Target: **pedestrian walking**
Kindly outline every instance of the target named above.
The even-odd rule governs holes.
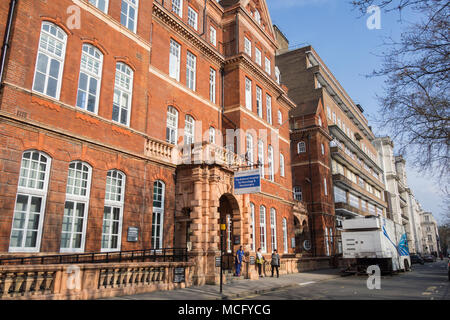
[[[262,267],[265,260],[264,256],[262,255],[261,248],[258,248],[256,255],[256,263],[258,270],[259,277],[263,277],[262,272]]]
[[[235,267],[236,271],[235,276],[239,277],[241,272],[242,264],[245,254],[241,245],[239,249],[236,253],[235,260]]]
[[[276,269],[277,277],[278,278],[279,278],[279,274],[280,258],[279,253],[278,255],[276,248],[273,252],[271,259],[271,269],[272,277],[274,276],[274,272]]]

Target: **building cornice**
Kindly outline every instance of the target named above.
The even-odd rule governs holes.
[[[269,86],[278,94],[277,101],[281,100],[290,110],[296,107],[296,105],[288,96],[282,87],[274,80],[267,75],[261,68],[261,67],[247,57],[245,54],[242,53],[226,59],[225,63],[225,67],[231,67],[237,65],[241,66],[250,73],[254,76],[258,77],[260,81]]]
[[[191,43],[197,48],[204,54],[211,59],[220,64],[223,64],[225,60],[224,56],[222,55],[213,47],[206,41],[187,27],[184,22],[177,18],[169,11],[156,1],[153,4],[153,16],[158,19],[163,23],[170,28],[179,35]]]

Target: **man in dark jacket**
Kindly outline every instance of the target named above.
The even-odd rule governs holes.
[[[279,274],[280,258],[279,254],[278,254],[276,249],[275,249],[271,257],[272,276],[273,277],[274,275],[274,271],[276,268],[277,278],[279,278]]]

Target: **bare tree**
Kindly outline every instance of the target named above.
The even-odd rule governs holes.
[[[396,10],[401,13],[406,9],[411,10],[421,17],[419,22],[412,23],[406,26],[399,40],[388,38],[384,43],[386,51],[382,53],[383,63],[379,70],[375,70],[370,76],[378,76],[385,77],[384,93],[378,94],[378,99],[381,106],[379,117],[380,124],[387,129],[400,148],[399,152],[403,154],[412,153],[413,165],[420,169],[434,174],[447,185],[450,174],[450,156],[449,152],[450,138],[450,114],[449,103],[450,85],[449,81],[450,61],[449,51],[450,47],[450,2],[446,0],[351,0],[352,5],[364,14],[369,6],[376,5],[388,12]]]

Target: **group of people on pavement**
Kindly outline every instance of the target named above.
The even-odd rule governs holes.
[[[239,277],[241,273],[242,265],[244,261],[245,257],[245,253],[241,245],[239,249],[236,253],[235,258],[235,267],[236,271],[235,275]],[[275,248],[271,257],[271,270],[272,278],[274,275],[274,271],[276,271],[277,277],[279,279],[280,256]],[[256,255],[256,264],[258,271],[259,277],[263,277],[263,266],[266,261],[262,253],[261,248],[258,248]]]

